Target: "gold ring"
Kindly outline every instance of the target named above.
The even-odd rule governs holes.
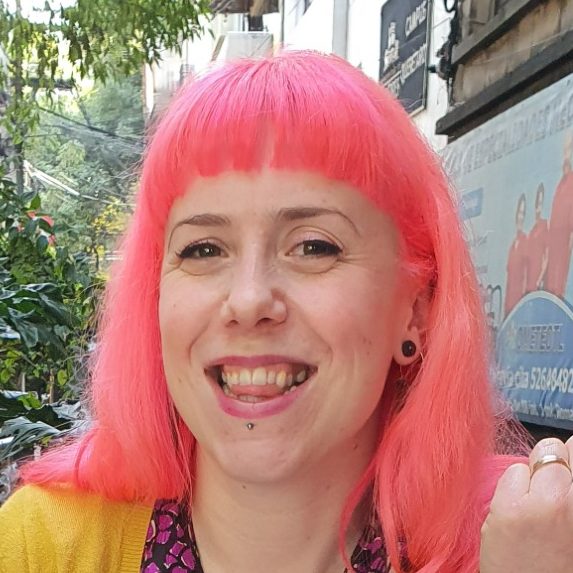
[[[546,454],[536,461],[533,466],[531,472],[532,477],[541,467],[545,465],[554,463],[562,465],[566,468],[571,472],[571,468],[567,460],[560,456],[553,454]]]

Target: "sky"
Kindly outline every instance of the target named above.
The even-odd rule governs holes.
[[[47,0],[21,0],[22,15],[31,20],[37,22],[48,22],[48,14],[43,10]],[[50,0],[50,4],[53,9],[59,9],[61,6],[66,7],[73,5],[76,0],[60,0],[58,1]],[[14,13],[16,9],[16,0],[7,0],[5,1],[7,8]]]

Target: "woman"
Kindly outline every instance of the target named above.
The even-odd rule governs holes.
[[[545,191],[544,184],[540,183],[537,188],[535,202],[535,221],[533,226],[527,236],[525,243],[528,249],[527,256],[527,293],[544,289],[544,284],[548,261],[548,237],[549,231],[547,218],[543,218],[543,207],[545,196]]]
[[[524,231],[524,226],[526,211],[526,198],[523,192],[518,199],[515,218],[516,233],[509,250],[507,265],[506,264],[507,275],[504,310],[506,317],[527,292],[527,287],[529,278],[528,257],[529,250],[528,237]]]
[[[511,461],[496,455],[496,428],[486,354],[487,340],[478,289],[444,175],[397,102],[350,65],[334,57],[292,52],[269,59],[226,64],[184,87],[157,128],[146,157],[137,209],[124,244],[124,256],[108,288],[92,385],[93,429],[77,442],[45,456],[23,472],[27,484],[6,504],[1,549],[8,571],[144,571],[341,573],[345,570],[393,572],[477,572],[480,559],[480,532],[498,478]],[[483,532],[481,572],[507,572],[527,551],[513,555],[514,535],[550,525],[564,512],[554,503],[543,519],[528,519],[535,509],[523,502],[517,518],[512,497],[529,490],[529,468],[517,463],[504,474]],[[563,443],[551,442],[553,459],[538,447],[534,476],[566,488],[568,449]],[[565,526],[561,535],[552,534],[552,547],[571,531]],[[562,562],[548,560],[553,573],[564,571]]]

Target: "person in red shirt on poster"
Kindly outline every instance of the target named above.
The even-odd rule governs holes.
[[[525,194],[522,193],[518,200],[516,215],[516,236],[513,241],[509,251],[507,266],[507,278],[504,309],[506,317],[512,309],[526,292],[527,280],[527,236],[523,230],[526,208],[526,201]]]
[[[548,259],[548,233],[549,231],[547,219],[542,218],[542,214],[545,191],[543,183],[540,183],[537,189],[535,204],[535,223],[527,238],[527,255],[528,261],[527,270],[527,287],[526,292],[531,292],[543,289]]]
[[[571,158],[573,150],[573,134],[569,133],[566,139],[564,149],[563,174],[554,195],[549,226],[549,242],[547,275],[545,289],[562,298],[564,297],[573,249],[573,173],[571,163]]]

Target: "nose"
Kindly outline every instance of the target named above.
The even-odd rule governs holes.
[[[251,260],[239,265],[230,278],[231,284],[228,285],[228,295],[221,308],[221,313],[223,321],[226,326],[234,326],[249,329],[257,326],[279,324],[283,323],[287,316],[287,306],[274,272],[260,260]]]

